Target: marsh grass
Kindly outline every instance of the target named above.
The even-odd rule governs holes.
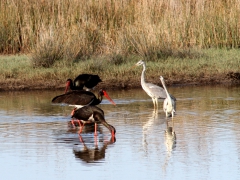
[[[175,54],[180,55],[183,50],[182,56],[188,55],[187,52],[189,48],[207,48],[211,47],[218,48],[238,48],[240,44],[239,28],[240,10],[240,5],[239,0],[226,0],[207,1],[209,0],[174,1],[162,0],[164,1],[150,0],[131,1],[125,0],[114,1],[112,0],[91,1],[75,0],[53,0],[49,1],[43,0],[39,1],[35,0],[6,0],[0,2],[0,53],[8,54],[17,53],[32,53],[32,61],[35,66],[49,67],[61,59],[66,62],[71,61],[78,62],[84,60],[94,58],[97,56],[114,56],[113,61],[117,64],[125,61],[121,57],[136,55],[144,57],[147,60],[156,61],[170,57],[175,58]]]
[[[109,88],[140,87],[140,78],[142,70],[142,67],[130,68],[141,59],[145,60],[147,65],[146,76],[146,80],[160,85],[159,76],[162,75],[166,80],[166,84],[204,83],[209,83],[213,80],[218,83],[227,78],[227,74],[230,72],[239,72],[240,66],[240,51],[237,49],[226,50],[228,49],[208,49],[195,52],[197,55],[184,58],[177,56],[170,56],[165,59],[159,59],[154,61],[150,61],[140,56],[129,56],[122,60],[122,57],[115,57],[120,59],[120,63],[112,62],[112,56],[100,57],[102,58],[97,57],[83,61],[74,62],[66,66],[66,65],[63,61],[59,61],[49,68],[39,67],[35,68],[32,66],[30,58],[27,56],[0,56],[0,69],[1,73],[0,78],[0,84],[9,83],[9,85],[14,86],[14,84],[23,84],[24,87],[32,86],[38,88],[63,88],[67,79],[76,77],[78,74],[85,73],[98,74],[104,82],[101,84]]]

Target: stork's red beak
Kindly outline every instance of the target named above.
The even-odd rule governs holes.
[[[67,93],[68,89],[70,85],[70,81],[68,81],[67,80],[66,85],[65,93]]]
[[[115,133],[113,129],[111,133],[112,137],[115,137]]]
[[[115,103],[109,96],[105,90],[103,90],[103,94],[113,105],[117,105]]]
[[[112,134],[111,138],[111,142],[114,143],[116,142],[115,133],[114,135]]]

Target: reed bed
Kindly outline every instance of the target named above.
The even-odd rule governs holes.
[[[149,60],[157,60],[163,58],[171,52],[192,48],[207,48],[211,47],[218,48],[238,48],[240,44],[239,28],[240,24],[240,0],[217,0],[213,1],[205,0],[178,1],[172,0],[141,0],[137,1],[131,0],[91,0],[87,1],[81,0],[5,0],[0,2],[0,54],[27,53],[32,53],[33,57],[33,63],[37,66],[49,67],[59,60],[74,61],[88,59],[94,56],[111,55],[117,55],[126,56],[135,54],[143,57]]]

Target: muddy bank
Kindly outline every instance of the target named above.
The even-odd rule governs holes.
[[[204,85],[224,85],[228,86],[231,85],[240,85],[240,73],[227,73],[229,74],[216,75],[209,77],[203,77],[193,78],[189,77],[181,78],[171,78],[165,79],[168,86],[188,86],[195,85],[199,86]],[[53,90],[64,89],[65,87],[65,80],[37,80],[33,82],[26,81],[24,80],[10,79],[3,82],[0,82],[0,91],[8,91],[31,90]],[[96,88],[115,89],[126,89],[141,88],[140,80],[140,76],[138,80],[132,80],[125,82],[120,79],[113,80],[115,81],[109,80],[104,80],[103,78],[103,82],[99,84]],[[145,81],[150,82],[161,86],[160,80],[156,78],[154,79],[148,80],[148,79]]]

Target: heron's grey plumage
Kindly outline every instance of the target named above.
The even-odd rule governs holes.
[[[161,75],[160,77],[160,81],[161,79],[162,84],[167,95],[167,97],[164,101],[163,105],[163,109],[166,114],[166,117],[170,116],[171,114],[173,118],[175,111],[176,113],[176,101],[175,97],[171,96],[168,92],[165,84],[164,79]]]
[[[142,65],[143,66],[143,70],[141,76],[141,85],[143,89],[152,99],[154,106],[154,108],[157,108],[158,106],[158,99],[166,99],[167,97],[167,95],[164,89],[161,87],[151,83],[147,83],[145,80],[145,76],[146,66],[145,62],[142,60],[141,60],[134,65],[138,66]]]

